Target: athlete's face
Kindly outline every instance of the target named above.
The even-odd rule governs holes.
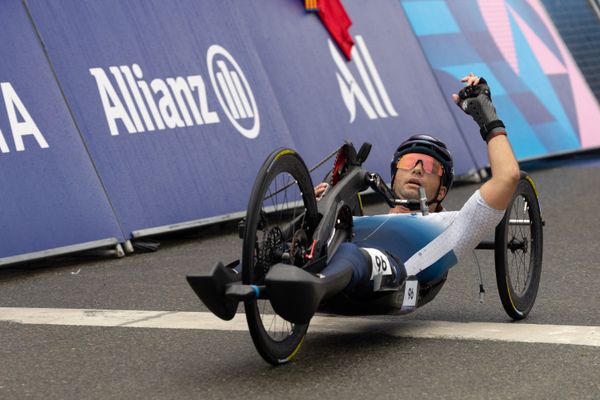
[[[440,185],[443,169],[441,163],[430,156],[418,153],[409,153],[402,156],[398,162],[393,189],[397,196],[403,199],[419,199],[419,186],[424,186],[429,201],[434,200],[439,186],[441,188],[437,194],[437,200],[442,200],[446,193],[446,187]]]

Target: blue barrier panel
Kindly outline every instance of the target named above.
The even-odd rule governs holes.
[[[4,0],[0,4],[0,103],[0,185],[2,192],[0,199],[0,225],[2,229],[0,244],[0,265],[35,257],[60,253],[65,247],[74,250],[123,240],[123,236],[95,171],[62,97],[31,23],[20,0]]]
[[[354,21],[358,45],[353,62],[345,63],[315,15],[305,15],[299,1],[211,1],[181,0],[172,2],[139,0],[99,2],[28,0],[32,14],[124,231],[134,236],[155,231],[150,229],[244,210],[254,177],[262,160],[275,146],[295,146],[311,165],[348,138],[358,143],[367,140],[375,145],[370,167],[386,174],[394,146],[413,132],[430,132],[448,141],[457,157],[457,173],[463,173],[475,166],[461,137],[398,3],[387,1],[363,7],[359,1],[346,2]]]
[[[254,42],[282,109],[285,118],[300,151],[311,165],[316,162],[326,149],[336,148],[342,138],[350,138],[356,145],[366,141],[373,143],[372,153],[366,165],[389,179],[389,166],[394,150],[402,140],[415,133],[429,133],[447,142],[456,159],[456,173],[463,174],[476,167],[464,141],[443,97],[451,97],[451,90],[442,94],[398,1],[377,1],[345,0],[344,5],[353,22],[350,32],[356,43],[352,51],[352,61],[347,62],[332,42],[318,18],[304,12],[301,1],[260,0],[260,7],[256,6],[258,2],[237,2],[240,23],[245,25]],[[456,80],[454,90],[460,89],[460,83]]]
[[[514,150],[519,159],[534,158],[600,146],[598,127],[600,123],[600,107],[539,0],[526,1],[510,0],[503,1],[471,0],[425,0],[421,1],[401,0],[404,9],[443,90],[449,90],[455,85],[456,79],[471,71],[485,77],[490,83],[494,102],[507,127]],[[479,165],[487,163],[484,142],[468,142]],[[470,134],[471,121],[453,106],[458,122],[467,138]]]
[[[136,235],[141,231],[245,210],[255,175],[267,154],[277,146],[294,145],[265,72],[248,35],[235,16],[235,2],[184,0],[171,2],[140,0],[125,1],[113,0],[99,2],[28,0],[32,16],[39,29],[64,90],[124,231]]]

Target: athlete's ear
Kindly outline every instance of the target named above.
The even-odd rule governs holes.
[[[447,188],[445,186],[441,186],[436,200],[439,201],[441,201],[445,197],[447,192]]]

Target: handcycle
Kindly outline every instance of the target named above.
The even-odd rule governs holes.
[[[427,214],[427,201],[423,191],[419,200],[398,199],[378,174],[367,171],[362,166],[370,151],[370,144],[365,143],[357,153],[351,142],[347,142],[338,149],[334,166],[327,176],[330,188],[317,203],[310,174],[300,155],[291,149],[277,149],[269,155],[258,172],[249,201],[246,216],[239,224],[239,234],[243,241],[240,273],[238,260],[225,266],[220,262],[204,274],[187,276],[188,282],[207,307],[220,318],[230,321],[235,315],[239,302],[243,301],[249,330],[256,349],[267,362],[276,365],[288,362],[297,354],[307,332],[310,320],[316,311],[340,300],[338,294],[348,282],[349,277],[336,275],[324,276],[320,274],[343,243],[354,239],[354,215],[362,215],[361,192],[370,188],[391,206],[402,205],[416,212]],[[517,188],[501,222],[497,226],[494,240],[481,242],[477,248],[494,250],[498,290],[504,310],[511,318],[518,320],[527,317],[536,299],[542,267],[543,223],[537,192],[533,180],[523,171]],[[381,298],[366,300],[403,313],[411,312],[432,300],[446,281],[446,275],[432,282],[406,281],[396,291],[382,294]],[[268,286],[270,281],[277,281],[277,285]],[[288,300],[302,298],[301,302]]]

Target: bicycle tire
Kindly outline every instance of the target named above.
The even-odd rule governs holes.
[[[279,176],[288,176],[288,182],[298,186],[299,192],[296,196],[302,204],[297,208],[304,211],[300,228],[292,232],[292,250],[297,236],[302,237],[300,246],[296,245],[296,251],[307,249],[312,240],[312,236],[318,220],[317,207],[311,179],[306,165],[297,153],[288,149],[280,149],[275,151],[268,157],[257,175],[247,209],[246,225],[244,233],[242,260],[242,279],[244,284],[264,284],[264,277],[271,265],[282,260],[272,259],[271,254],[278,253],[269,247],[285,246],[288,238],[280,237],[280,244],[273,238],[285,231],[286,227],[278,225],[276,203],[275,211],[269,214],[264,205],[266,197],[273,203],[271,189],[274,181],[277,186]],[[300,348],[308,328],[308,324],[293,324],[278,316],[271,310],[271,314],[265,314],[266,307],[270,305],[266,299],[247,300],[244,304],[248,326],[254,344],[259,354],[269,363],[277,365],[289,362],[296,354]],[[281,319],[283,329],[281,338],[271,332],[271,326],[275,320],[275,330],[278,325],[277,318]],[[296,254],[289,258],[296,261],[291,264],[301,267],[303,256]],[[273,319],[270,327],[265,327],[264,317]],[[275,197],[279,196],[278,188],[275,192]],[[264,240],[260,242],[260,234]],[[282,208],[282,213],[287,212]]]
[[[517,188],[502,220],[496,228],[495,237],[495,267],[498,290],[503,307],[507,314],[514,320],[524,319],[530,312],[536,300],[542,269],[543,239],[543,222],[536,189],[532,179],[526,173],[522,172]]]

